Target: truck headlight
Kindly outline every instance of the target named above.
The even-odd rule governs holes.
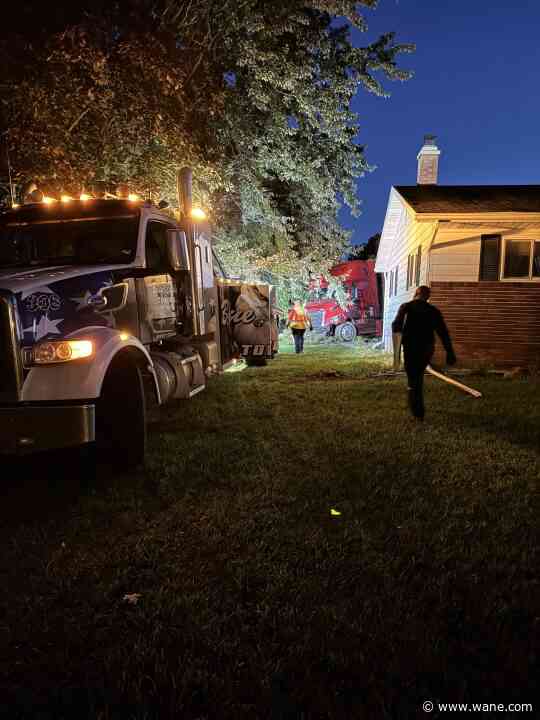
[[[89,357],[93,355],[94,351],[93,343],[88,340],[65,340],[61,341],[46,342],[35,346],[32,352],[32,363],[38,365],[65,362]]]

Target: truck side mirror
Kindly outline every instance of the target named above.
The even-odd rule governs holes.
[[[97,297],[101,297],[104,301],[103,306],[99,309],[105,312],[111,312],[121,310],[126,305],[128,294],[128,283],[117,283],[117,284],[104,288]],[[91,304],[89,298],[89,304]]]
[[[190,266],[186,233],[172,228],[167,230],[167,257],[169,265],[173,271],[190,271]]]

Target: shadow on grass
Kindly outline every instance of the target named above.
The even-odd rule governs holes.
[[[540,425],[537,419],[530,417],[503,416],[489,411],[482,414],[475,414],[453,410],[448,412],[448,423],[465,431],[469,430],[488,435],[493,436],[493,442],[501,441],[526,448],[540,454]]]
[[[96,463],[90,453],[80,448],[41,453],[32,456],[3,458],[0,462],[0,471],[2,486],[2,501],[0,509],[0,530],[8,533],[21,525],[38,525],[44,521],[60,519],[83,499],[95,494],[103,494],[112,488],[119,487],[125,482],[126,475],[103,463]],[[149,495],[155,494],[155,486],[143,471],[136,473],[137,481]]]

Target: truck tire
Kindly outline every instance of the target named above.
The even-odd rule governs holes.
[[[346,322],[337,326],[335,331],[335,335],[340,341],[345,342],[352,342],[356,338],[357,334],[355,325],[351,322]]]
[[[101,395],[96,405],[96,448],[98,461],[102,460],[121,470],[131,470],[144,464],[147,440],[145,395],[141,370],[131,358],[120,358],[108,369],[103,385]]]

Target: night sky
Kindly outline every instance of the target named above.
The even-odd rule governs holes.
[[[365,33],[354,32],[354,42],[363,45],[385,32],[396,31],[396,42],[413,42],[418,46],[415,54],[401,55],[400,66],[414,71],[415,77],[406,83],[384,82],[391,98],[379,98],[361,90],[353,102],[354,110],[360,114],[361,129],[358,142],[365,144],[368,162],[378,168],[358,181],[358,195],[363,201],[361,217],[354,219],[345,208],[339,215],[343,226],[354,231],[352,242],[361,244],[382,227],[391,185],[416,184],[417,155],[425,134],[435,134],[442,153],[439,164],[439,184],[540,184],[540,97],[538,71],[540,64],[540,3],[534,0],[386,0],[380,0],[378,9],[364,12],[370,29]]]

